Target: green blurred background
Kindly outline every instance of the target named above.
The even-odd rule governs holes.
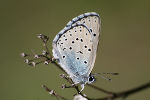
[[[92,72],[94,73],[99,72],[118,72],[121,74],[119,76],[115,77],[112,76],[113,81],[109,82],[97,76],[98,77],[97,82],[93,84],[103,88],[112,91],[121,91],[129,89],[140,85],[150,81],[150,0],[73,0],[8,0],[0,0],[0,47],[1,45],[0,54],[0,100],[56,100],[55,98],[50,96],[41,86],[43,84],[47,85],[49,88],[54,89],[60,94],[72,100],[72,95],[76,92],[71,89],[61,90],[61,84],[66,83],[63,79],[60,79],[58,75],[62,72],[55,66],[51,64],[47,66],[42,64],[37,66],[36,68],[31,67],[25,64],[20,56],[20,52],[31,52],[31,49],[38,53],[40,53],[42,49],[42,44],[40,40],[36,38],[36,33],[42,33],[50,37],[49,48],[52,49],[52,41],[55,36],[66,24],[70,20],[74,17],[86,12],[90,12],[94,11],[100,14],[102,22],[101,38],[95,66]],[[143,91],[128,97],[126,100],[146,100],[150,99],[150,88]],[[106,96],[102,93],[94,90],[86,86],[84,93],[91,97],[99,97]]]

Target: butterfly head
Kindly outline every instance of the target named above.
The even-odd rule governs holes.
[[[81,88],[80,92],[82,92],[84,89],[84,87],[86,83],[91,84],[96,81],[95,77],[92,75],[87,76],[89,77],[80,77],[81,78],[83,79],[80,79],[80,82],[79,82],[81,86]],[[79,79],[79,76],[78,78]]]
[[[93,77],[95,76],[90,74],[89,76],[83,75],[76,77],[70,77],[72,78],[74,83],[76,84],[81,83],[79,84],[84,84],[85,86],[86,83],[91,84],[96,81],[95,77]]]
[[[96,81],[96,78],[92,75],[91,74],[88,78],[88,84],[90,84]]]

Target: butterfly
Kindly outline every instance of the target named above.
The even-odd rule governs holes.
[[[99,14],[98,14],[94,12],[89,12],[91,13],[85,13],[78,16],[74,18],[70,21],[67,24],[55,37],[52,44],[53,48],[52,52],[54,57],[65,72],[67,73],[74,83],[75,84],[80,84],[81,86],[81,92],[84,88],[84,85],[87,83],[91,83],[96,79],[91,74],[92,69],[93,69],[96,57],[97,47],[99,42],[100,32],[100,27],[101,23]]]

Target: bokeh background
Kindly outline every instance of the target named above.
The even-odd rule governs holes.
[[[118,72],[121,74],[118,76],[111,76],[113,82],[109,82],[97,76],[97,82],[93,84],[96,85],[107,90],[117,92],[129,89],[140,85],[150,81],[150,0],[0,0],[0,68],[0,100],[56,100],[56,98],[49,95],[41,86],[43,84],[47,85],[49,88],[54,89],[61,95],[65,96],[71,100],[73,99],[72,95],[76,92],[71,89],[61,90],[61,84],[66,83],[63,79],[60,79],[59,74],[63,72],[55,66],[51,64],[47,66],[42,64],[37,66],[34,68],[27,65],[23,62],[23,58],[19,57],[21,52],[26,52],[30,53],[32,49],[37,53],[41,53],[42,48],[42,44],[40,40],[36,38],[36,34],[41,33],[46,35],[50,37],[49,45],[49,49],[52,50],[52,41],[55,36],[66,24],[70,20],[74,17],[86,12],[90,12],[94,11],[100,14],[102,22],[101,38],[96,61],[95,66],[92,72],[94,73],[99,72]],[[126,100],[146,100],[150,99],[150,88],[128,97]],[[85,87],[84,93],[91,97],[102,97],[106,95],[93,89],[89,87]]]

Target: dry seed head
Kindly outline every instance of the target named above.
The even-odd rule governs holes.
[[[65,76],[65,74],[60,74],[59,76],[62,78],[66,77]]]
[[[35,56],[34,54],[34,58],[38,58],[40,57],[36,54]]]
[[[24,57],[28,56],[24,53],[21,53],[22,58],[23,57]]]
[[[44,64],[48,65],[50,63],[47,61],[45,61]]]
[[[29,59],[25,59],[24,62],[28,64],[29,64]]]
[[[42,55],[46,55],[47,53],[44,49],[42,52]]]
[[[35,68],[36,63],[34,62],[32,62],[32,66],[34,66]]]
[[[64,89],[66,88],[66,84],[62,84],[61,88]]]
[[[54,90],[52,90],[48,93],[52,95],[54,92]]]
[[[42,38],[42,34],[38,34],[37,36],[40,40]]]

